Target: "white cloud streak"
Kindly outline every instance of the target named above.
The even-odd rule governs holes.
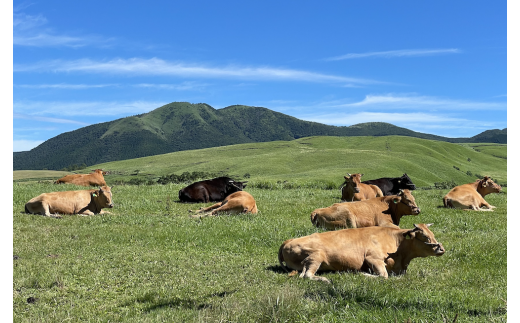
[[[13,152],[29,151],[44,142],[43,140],[13,140]]]
[[[62,83],[58,84],[14,84],[14,87],[22,88],[35,89],[75,89],[73,90],[81,89],[102,88],[120,86],[117,84],[69,84]]]
[[[14,119],[25,119],[39,121],[47,123],[52,123],[69,124],[88,125],[88,123],[86,123],[74,120],[59,118],[50,117],[46,117],[39,115],[31,115],[18,113],[14,113],[13,116]]]
[[[128,59],[115,59],[107,61],[96,61],[88,59],[84,59],[68,61],[58,60],[23,65],[19,64],[13,67],[13,72],[80,72],[110,74],[137,75],[158,75],[184,77],[217,78],[247,79],[264,80],[282,80],[316,82],[323,82],[342,83],[351,86],[354,84],[360,85],[373,84],[383,84],[383,82],[373,80],[331,75],[299,70],[267,67],[247,67],[235,66],[215,67],[193,64],[188,64],[180,62],[170,62],[156,58],[147,59],[135,58]]]
[[[115,116],[122,115],[126,116],[131,115],[145,113],[164,105],[170,102],[135,101],[133,102],[106,102],[93,101],[89,102],[14,102],[15,117],[24,118],[47,118],[50,123],[54,119],[58,122],[65,119],[52,118],[42,117],[42,115],[63,116],[67,116],[71,117],[78,116]],[[69,120],[69,123],[86,124],[82,122]]]
[[[351,53],[335,57],[324,59],[328,61],[333,61],[351,59],[373,57],[381,57],[385,58],[400,57],[425,56],[429,56],[445,54],[451,54],[462,53],[459,49],[450,48],[452,49],[410,49],[404,50],[382,51],[378,52],[356,53]]]

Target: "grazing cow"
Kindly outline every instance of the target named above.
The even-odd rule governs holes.
[[[341,189],[342,195],[342,201],[350,202],[353,201],[361,201],[372,198],[376,197],[380,197],[384,196],[381,190],[378,186],[374,185],[366,184],[361,183],[360,179],[363,174],[357,173],[352,175],[347,173],[348,177],[344,175],[345,181],[342,185]]]
[[[95,169],[92,173],[88,174],[75,174],[67,175],[59,179],[54,182],[56,184],[60,184],[65,183],[78,185],[83,186],[107,186],[103,176],[109,173],[100,169]]]
[[[98,189],[71,191],[56,192],[44,193],[28,201],[25,205],[25,213],[38,214],[52,217],[61,218],[60,214],[69,214],[92,215],[96,214],[111,213],[101,209],[108,207],[113,209],[112,193],[111,188],[107,186],[103,186]]]
[[[255,200],[252,195],[247,192],[243,191],[240,191],[233,193],[226,197],[223,202],[220,202],[206,208],[202,208],[194,213],[206,213],[200,216],[191,216],[198,218],[208,216],[214,216],[223,213],[237,214],[242,213],[251,213],[255,214],[259,212]],[[212,211],[209,213],[206,212]]]
[[[238,182],[228,177],[220,177],[209,180],[205,180],[193,183],[179,191],[179,200],[183,202],[219,202],[223,201],[226,197],[235,192],[243,190],[246,186],[247,181],[243,182]]]
[[[400,189],[416,190],[416,186],[412,182],[408,175],[405,172],[401,177],[391,178],[382,178],[371,180],[366,180],[361,183],[375,185],[379,187],[385,196],[394,195],[398,193]]]
[[[328,279],[324,277],[315,276],[316,271],[345,271],[350,270],[354,271],[371,272],[388,279],[388,274],[400,275],[405,274],[411,260],[418,257],[441,256],[446,252],[441,243],[437,242],[433,234],[428,228],[432,224],[414,224],[414,229],[405,229],[382,227],[372,227],[353,229],[348,229],[318,233],[298,238],[286,240],[280,247],[278,255],[279,263],[285,271],[289,272],[289,268],[294,270],[291,275],[301,271],[300,277],[323,281],[330,283]]]
[[[407,215],[418,215],[420,211],[411,192],[407,190],[403,190],[396,195],[380,197],[367,200],[349,203],[336,203],[329,207],[315,209],[311,214],[311,222],[317,227],[323,227],[327,229],[332,230],[339,228],[356,228],[374,226],[382,226],[398,228],[401,217]]]
[[[488,211],[492,211],[496,207],[489,204],[484,198],[487,194],[494,193],[499,193],[501,190],[501,186],[492,181],[487,175],[483,179],[475,181],[474,183],[470,183],[457,186],[450,190],[443,198],[444,206],[450,208],[454,208],[467,210]],[[482,207],[486,207],[486,209],[482,209]]]

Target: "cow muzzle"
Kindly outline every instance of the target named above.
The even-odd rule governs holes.
[[[360,191],[359,187],[355,187],[354,189],[355,193],[359,193]]]
[[[412,207],[412,214],[414,215],[418,215],[420,212],[420,208],[416,207]]]
[[[108,206],[109,208],[113,208],[114,206],[114,204],[112,203],[110,204],[108,204]]]
[[[416,188],[417,187],[413,184],[409,184],[407,185],[409,190],[415,190]]]
[[[440,256],[444,254],[445,252],[445,250],[442,244],[443,243],[428,243],[426,244],[434,248],[433,249],[433,250],[436,256]]]

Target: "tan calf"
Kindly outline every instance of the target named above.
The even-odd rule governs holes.
[[[315,209],[311,214],[311,221],[315,226],[333,230],[339,228],[356,228],[374,226],[385,226],[398,228],[401,217],[408,215],[416,215],[421,212],[417,205],[413,196],[409,190],[401,190],[398,195],[393,195],[373,198],[368,200],[353,202],[336,203],[329,207]]]
[[[111,187],[105,186],[98,189],[56,192],[44,193],[28,201],[25,205],[25,213],[40,214],[47,216],[59,218],[62,217],[58,214],[69,214],[92,215],[96,214],[111,213],[101,209],[106,207],[111,208],[113,207]]]
[[[353,201],[360,201],[378,197],[385,196],[381,190],[378,186],[374,185],[361,183],[361,177],[364,174],[357,173],[352,175],[347,173],[348,177],[344,175],[345,181],[342,185],[341,191],[342,193],[342,201],[350,202]]]
[[[244,213],[251,213],[256,214],[258,211],[257,207],[256,202],[252,195],[247,192],[243,191],[239,191],[229,195],[221,202],[215,204],[206,208],[201,208],[194,213],[205,213],[202,215],[192,215],[191,217],[201,218],[207,216],[214,216],[223,213],[235,214]]]
[[[414,230],[383,227],[373,227],[341,230],[318,233],[303,237],[287,240],[281,245],[278,255],[279,262],[283,269],[289,272],[289,268],[301,272],[300,277],[323,281],[330,283],[328,279],[324,277],[314,276],[317,271],[359,271],[371,273],[387,278],[389,273],[397,275],[405,274],[408,266],[412,259],[419,257],[440,256],[446,252],[442,244],[437,242],[433,234],[428,227],[432,224],[414,224]]]
[[[475,181],[476,182],[461,185],[455,187],[446,194],[443,199],[444,206],[450,208],[454,208],[467,210],[488,211],[492,211],[496,207],[489,204],[484,198],[487,194],[494,193],[499,193],[501,190],[501,186],[495,183],[486,175],[483,179]],[[486,209],[482,209],[482,207],[486,207]]]
[[[59,179],[54,182],[56,184],[61,184],[65,183],[78,185],[83,186],[107,186],[103,176],[109,173],[100,169],[95,169],[92,173],[88,174],[75,174],[67,175]]]

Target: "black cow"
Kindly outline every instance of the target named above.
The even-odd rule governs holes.
[[[385,196],[393,195],[397,195],[401,189],[415,190],[416,187],[405,172],[401,177],[391,178],[381,178],[372,180],[362,181],[362,183],[366,184],[370,184],[378,186],[382,191]]]
[[[237,191],[241,191],[246,187],[245,182],[238,182],[228,177],[220,177],[209,180],[205,180],[193,183],[179,191],[179,200],[183,202],[221,202],[229,195]]]

